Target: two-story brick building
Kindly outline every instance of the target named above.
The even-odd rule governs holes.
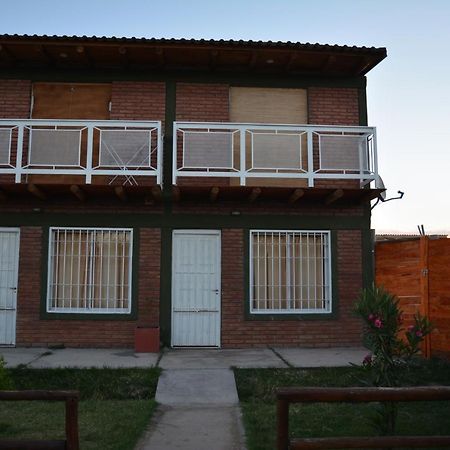
[[[0,344],[4,345],[133,346],[136,326],[160,327],[162,343],[174,346],[240,347],[275,345],[304,346],[339,346],[360,344],[360,325],[351,308],[360,290],[372,280],[370,200],[379,195],[375,129],[367,126],[366,73],[386,56],[385,48],[374,48],[266,42],[27,36],[4,36],[0,36]]]

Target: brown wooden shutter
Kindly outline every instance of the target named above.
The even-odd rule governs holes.
[[[110,118],[109,106],[111,99],[111,84],[83,84],[61,83],[35,83],[33,86],[33,103],[32,118],[45,119],[67,119],[106,120]]]
[[[307,93],[306,89],[263,88],[243,87],[230,87],[230,122],[251,123],[294,124],[299,125],[308,123]],[[263,178],[255,179],[249,178],[246,185],[253,186],[276,186],[303,187],[307,185],[306,179],[283,179]],[[238,185],[240,180],[232,178],[230,181],[230,185]],[[303,157],[306,157],[306,138],[304,142]],[[251,157],[248,153],[247,158],[248,165]],[[239,158],[236,153],[235,158]]]

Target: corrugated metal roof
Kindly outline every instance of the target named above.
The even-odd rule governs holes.
[[[37,40],[61,42],[67,41],[76,42],[115,43],[132,44],[183,45],[190,44],[200,46],[204,45],[217,46],[277,49],[288,49],[329,51],[334,52],[363,53],[386,55],[386,48],[382,47],[378,48],[374,47],[321,44],[319,43],[305,43],[286,41],[266,41],[240,40],[188,39],[163,38],[127,37],[88,36],[48,35],[34,35],[2,34],[0,39],[9,40],[24,40],[22,41]]]

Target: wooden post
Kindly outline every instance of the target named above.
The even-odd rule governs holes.
[[[277,450],[288,450],[289,446],[289,433],[288,435],[289,427],[289,401],[285,399],[278,398],[277,403]]]
[[[67,441],[66,450],[79,450],[79,444],[78,421],[78,398],[74,396],[66,398],[66,437]]]
[[[421,306],[421,313],[429,318],[430,317],[429,298],[429,260],[428,262],[429,238],[426,236],[421,236],[420,239],[420,284]],[[431,335],[427,335],[424,340],[423,350],[423,354],[425,358],[431,358]]]

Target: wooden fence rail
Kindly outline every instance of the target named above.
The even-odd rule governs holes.
[[[0,440],[0,450],[6,449],[11,450],[38,450],[42,449],[69,450],[79,450],[78,415],[78,405],[79,395],[78,391],[51,391],[30,390],[26,391],[0,391],[0,401],[65,401],[65,426],[66,440],[60,440]]]
[[[277,450],[336,449],[405,447],[413,448],[428,447],[450,447],[450,436],[397,436],[361,437],[344,437],[289,439],[289,405],[293,403],[332,402],[358,403],[367,402],[391,402],[441,401],[450,400],[450,387],[438,386],[431,387],[381,388],[280,388],[277,392]]]

